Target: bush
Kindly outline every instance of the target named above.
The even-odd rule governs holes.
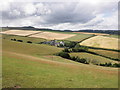
[[[61,52],[56,55],[63,57],[64,58],[70,59],[70,55],[66,52]]]
[[[27,41],[27,43],[33,43],[31,41]]]
[[[80,46],[78,43],[73,49],[72,47],[72,52],[87,52],[88,50],[88,48],[84,46]]]
[[[105,63],[105,66],[109,67],[112,66],[111,62],[107,63]]]
[[[16,40],[19,42],[24,42],[21,40]]]
[[[62,51],[65,52],[69,52],[69,50],[70,49],[66,48]]]
[[[71,60],[75,61],[78,57],[73,56],[72,58],[71,56]]]
[[[76,61],[82,63],[86,64],[87,61],[85,60],[87,59],[81,58],[82,59],[78,58],[77,57]]]
[[[113,67],[120,67],[120,63],[115,63],[114,62]]]
[[[100,63],[100,66],[105,66],[105,64]]]
[[[67,47],[71,48],[75,47],[76,43],[77,42],[67,41],[66,41],[64,46]]]
[[[13,41],[16,41],[16,39],[13,39]]]

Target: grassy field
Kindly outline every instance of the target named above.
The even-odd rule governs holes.
[[[108,35],[105,37],[111,37],[116,38],[120,38],[120,35]]]
[[[101,48],[114,49],[118,50],[119,49],[118,44],[118,43],[120,40],[116,38],[107,37],[103,36],[96,36],[94,37],[93,37],[83,41],[83,42],[80,43],[80,45],[88,46]]]
[[[62,58],[57,56],[49,57],[50,56],[55,53],[59,52],[63,49],[55,47],[46,45],[32,44],[16,42],[7,40],[3,40],[3,60],[2,58],[3,64],[3,79],[3,85],[2,83],[3,88],[7,87],[11,87],[18,86],[22,88],[106,88],[117,88],[118,86],[118,70],[117,68],[113,68],[103,67],[92,65],[87,65],[75,62],[65,59]]]
[[[23,58],[22,60],[20,57],[4,56],[6,57],[3,56],[3,87],[9,87],[18,86],[23,88],[27,87],[26,88],[63,88],[91,88],[89,87],[97,88],[102,87],[102,88],[106,87],[115,88],[113,87],[118,87],[117,84],[117,71],[113,71],[105,70],[105,72],[101,71],[101,70],[99,71],[93,68],[90,68],[90,69],[84,66],[79,67],[72,65],[65,64],[67,65],[61,64],[53,64],[49,63],[49,64],[44,63],[35,61],[31,61],[27,59]],[[85,72],[86,68],[89,71]]]
[[[3,50],[7,51],[20,53],[24,54],[35,55],[52,55],[61,51],[63,49],[59,48],[52,46],[41,44],[31,44],[27,43],[17,42],[7,40],[3,40]]]
[[[91,54],[82,52],[80,53],[70,53],[70,56],[77,56],[81,58],[85,58],[91,62],[96,62],[98,64],[102,63],[106,63],[107,61],[107,63],[112,62],[113,63],[117,63],[117,61],[114,61],[103,57]]]
[[[2,35],[3,38],[7,40],[15,39],[18,40],[23,40],[23,42],[25,42],[30,41],[34,43],[37,43],[42,42],[47,40],[45,39],[39,38],[27,37],[22,36],[10,35],[4,35],[6,34]]]
[[[93,36],[93,35],[88,34],[84,34],[74,33],[77,35],[70,38],[65,39],[67,40],[74,41],[80,41],[86,38]]]
[[[120,52],[111,51],[105,50],[93,49],[89,49],[89,51],[95,52],[95,53],[109,57],[117,59],[119,59],[119,57],[118,57],[120,54]]]

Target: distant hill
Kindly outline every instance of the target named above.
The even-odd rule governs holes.
[[[94,30],[90,29],[82,30],[74,30],[76,31],[68,30],[61,30],[63,31],[59,30],[55,30],[47,28],[36,28],[32,26],[26,26],[22,27],[3,27],[1,28],[8,29],[18,29],[27,30],[31,30],[40,31],[38,30],[43,31],[52,31],[65,32],[82,32],[95,33],[99,33],[112,34],[120,35],[120,31],[118,30]]]

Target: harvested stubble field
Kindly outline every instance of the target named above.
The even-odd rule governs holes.
[[[80,43],[80,45],[88,46],[102,48],[113,49],[117,49],[118,51],[119,47],[118,48],[118,43],[120,40],[117,38],[108,37],[102,36],[97,36],[90,38]]]
[[[77,34],[67,34],[59,33],[55,32],[57,33],[51,32],[47,32],[39,31],[25,30],[8,30],[0,33],[3,34],[14,35],[25,36],[38,38],[42,38],[50,40],[56,39],[60,39],[58,40],[69,38],[74,36]]]
[[[65,34],[59,33],[47,32],[43,32],[41,33],[35,34],[28,37],[42,38],[48,39],[49,40],[58,39],[59,40],[69,38],[75,36],[77,34]]]
[[[15,35],[26,36],[37,33],[40,33],[42,31],[36,31],[24,30],[8,30],[0,33],[5,34]]]

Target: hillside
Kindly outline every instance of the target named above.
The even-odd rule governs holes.
[[[118,45],[119,39],[110,37],[100,36],[97,36],[93,37],[82,42],[79,44],[82,45],[94,47],[102,48],[113,49],[117,49],[118,50],[119,49]]]
[[[56,56],[51,58],[53,59],[49,59],[49,57],[45,58],[43,58],[43,56],[47,56],[53,54],[62,50],[61,48],[54,47],[52,46],[35,44],[31,44],[16,42],[7,40],[3,40],[3,87],[11,87],[18,86],[24,88],[22,87],[32,88],[36,87],[37,88],[52,88],[50,87],[59,88],[103,88],[107,87],[114,88],[118,87],[117,84],[118,75],[117,72],[118,69],[116,68],[112,68],[102,67],[91,65],[87,65],[71,61],[70,60],[62,59],[62,63],[60,60],[60,57],[58,61]]]

